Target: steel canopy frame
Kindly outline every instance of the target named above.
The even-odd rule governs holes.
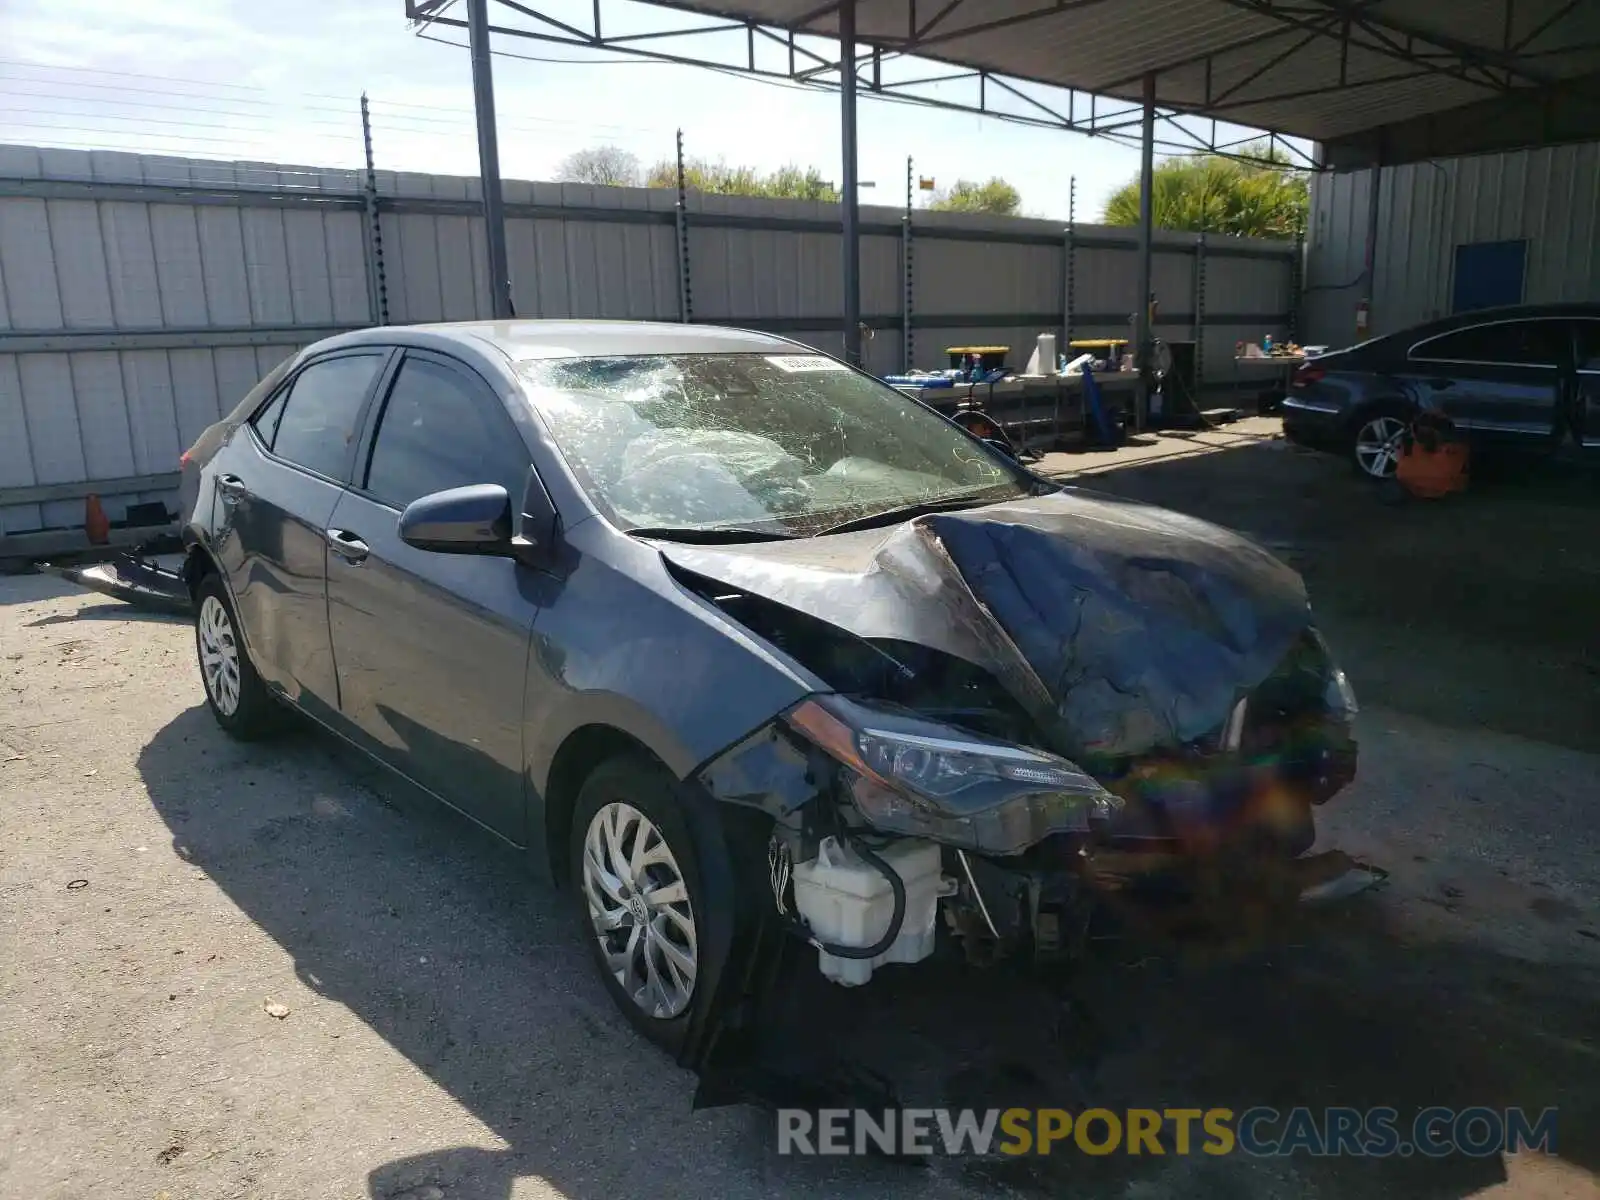
[[[986,69],[956,67],[939,60],[936,51],[954,37],[1016,25],[1048,15],[1111,3],[1115,0],[1063,0],[1024,14],[940,34],[939,27],[960,7],[976,0],[945,0],[928,20],[901,41],[854,38],[863,51],[853,56],[858,92],[887,100],[993,118],[1016,124],[1095,136],[1135,148],[1142,147],[1143,102],[1110,98],[1102,94],[1131,81],[1117,80],[1091,90],[1069,88]],[[841,60],[811,47],[805,42],[837,42],[837,34],[782,28],[743,17],[699,18],[681,28],[626,34],[607,33],[599,0],[585,29],[541,11],[538,0],[486,0],[519,24],[488,23],[490,33],[575,49],[605,52],[834,91],[841,90]],[[1157,107],[1153,146],[1176,154],[1211,153],[1263,165],[1284,166],[1281,160],[1238,153],[1240,148],[1264,141],[1289,157],[1291,166],[1317,169],[1316,159],[1290,139],[1268,130],[1241,138],[1207,114],[1164,103]],[[405,13],[421,37],[435,27],[468,30],[468,19],[450,14],[458,0],[405,0]],[[703,52],[668,52],[651,45],[666,39],[711,41],[731,33],[743,33],[744,54],[736,59],[708,44]],[[830,0],[802,16],[797,26],[842,11],[843,0]],[[909,78],[885,78],[885,67],[914,62],[921,73]],[[1261,39],[1260,35],[1210,51],[1212,58]],[[660,12],[681,12],[674,4],[630,0]],[[925,89],[960,85],[961,95],[930,95]],[[782,66],[763,60],[778,52]],[[1161,67],[1157,74],[1186,64],[1182,62]],[[1130,82],[1141,84],[1143,71]]]
[[[505,267],[503,213],[495,138],[489,40],[494,33],[587,50],[613,51],[663,62],[690,65],[838,90],[841,94],[843,350],[846,361],[862,366],[862,343],[856,101],[860,91],[918,105],[989,116],[1015,123],[1105,137],[1141,148],[1138,290],[1134,346],[1140,376],[1135,413],[1136,427],[1143,428],[1150,383],[1153,155],[1157,145],[1184,153],[1202,151],[1282,166],[1270,156],[1280,145],[1276,134],[1268,134],[1269,154],[1265,160],[1231,152],[1259,138],[1219,142],[1217,120],[1209,118],[1209,138],[1187,127],[1185,114],[1156,106],[1156,70],[1143,73],[1141,104],[1102,114],[1099,95],[1089,93],[1087,119],[1077,116],[1078,91],[1066,88],[1066,112],[1023,91],[1026,82],[981,68],[885,82],[883,66],[957,36],[1022,24],[1039,16],[1098,5],[1109,0],[1058,0],[1054,5],[952,32],[937,29],[965,0],[948,0],[921,26],[912,3],[907,39],[897,44],[867,43],[867,54],[856,54],[856,0],[831,0],[794,22],[798,27],[829,13],[837,19],[838,59],[830,59],[797,41],[796,30],[769,26],[749,18],[731,17],[685,29],[607,36],[602,25],[602,0],[594,1],[591,29],[582,29],[517,0],[466,0],[467,19],[447,15],[455,0],[406,0],[406,13],[422,35],[432,26],[464,28],[469,32],[486,222],[492,226],[487,235],[495,317],[512,313],[510,282]],[[643,43],[663,38],[717,35],[742,30],[747,51],[743,63],[659,51]],[[976,102],[962,102],[910,90],[962,82],[976,86]],[[786,60],[784,71],[760,65],[757,53],[758,40],[782,47]],[[487,19],[491,2],[535,23],[532,27],[497,25]],[[990,104],[991,89],[1027,106],[1023,111],[1001,110]],[[1185,139],[1176,142],[1156,134],[1159,121]],[[1315,161],[1290,142],[1282,146],[1311,167]]]

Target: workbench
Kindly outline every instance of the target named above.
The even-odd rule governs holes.
[[[950,387],[920,387],[904,384],[893,386],[946,416],[955,416],[959,411],[979,409],[1003,427],[1020,451],[1051,450],[1061,443],[1065,434],[1082,432],[1085,422],[1082,374],[1062,376],[1014,376],[992,383],[956,382]],[[1108,416],[1115,425],[1132,412],[1138,377],[1135,372],[1104,372],[1095,375]]]
[[[1293,372],[1307,361],[1305,355],[1277,355],[1241,356],[1235,355],[1235,380],[1242,384],[1248,376],[1262,381],[1264,386],[1257,395],[1257,409],[1263,413],[1275,411],[1286,395]]]

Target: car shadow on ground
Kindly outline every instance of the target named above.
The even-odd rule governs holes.
[[[201,706],[163,727],[140,754],[139,770],[178,855],[205,874],[291,957],[307,987],[348,1009],[505,1143],[503,1149],[449,1146],[378,1165],[367,1179],[373,1198],[503,1200],[519,1179],[538,1179],[573,1199],[796,1193],[925,1196],[935,1175],[947,1195],[1004,1185],[1026,1194],[1143,1195],[1269,1195],[1465,1197],[1506,1177],[1499,1158],[1273,1159],[1057,1154],[1047,1159],[957,1159],[913,1167],[879,1160],[779,1158],[772,1117],[747,1107],[692,1112],[695,1080],[633,1034],[598,983],[565,904],[528,878],[522,858],[438,808],[414,800],[323,735],[300,729],[275,742],[246,746],[227,741]],[[883,971],[870,987],[845,992],[801,972],[779,1033],[791,1060],[864,1066],[886,1077],[907,1105],[1101,1107],[1395,1106],[1404,1114],[1427,1105],[1559,1108],[1558,1155],[1580,1172],[1600,1172],[1600,1098],[1593,1085],[1600,1031],[1595,970],[1519,961],[1474,948],[1413,943],[1392,923],[1381,896],[1264,933],[1241,921],[1234,940],[1107,946],[1071,983],[945,961]]]
[[[192,618],[176,614],[145,610],[120,601],[86,606],[76,609],[69,613],[57,614],[37,619],[26,623],[27,628],[36,628],[86,621],[131,621],[165,623],[187,625],[191,623]]]

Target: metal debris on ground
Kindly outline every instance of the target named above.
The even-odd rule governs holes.
[[[35,565],[39,571],[57,576],[85,588],[151,611],[187,615],[191,612],[191,603],[186,584],[179,573],[161,566],[152,558],[143,557],[135,553],[124,553],[107,562],[86,566],[65,566],[42,562]]]

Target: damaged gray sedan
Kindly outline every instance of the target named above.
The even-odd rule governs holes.
[[[1042,480],[917,402],[831,358],[776,336],[705,327],[533,321],[363,330],[317,343],[281,366],[184,456],[186,568],[208,705],[229,733],[253,738],[294,708],[530,855],[571,894],[596,966],[619,1005],[647,1035],[693,1065],[745,1014],[772,959],[798,946],[827,978],[848,986],[952,942],[974,958],[1070,956],[1097,907],[1142,888],[1295,874],[1315,838],[1312,812],[1354,776],[1353,695],[1315,627],[1300,577],[1252,542],[1172,512],[1092,495]]]

